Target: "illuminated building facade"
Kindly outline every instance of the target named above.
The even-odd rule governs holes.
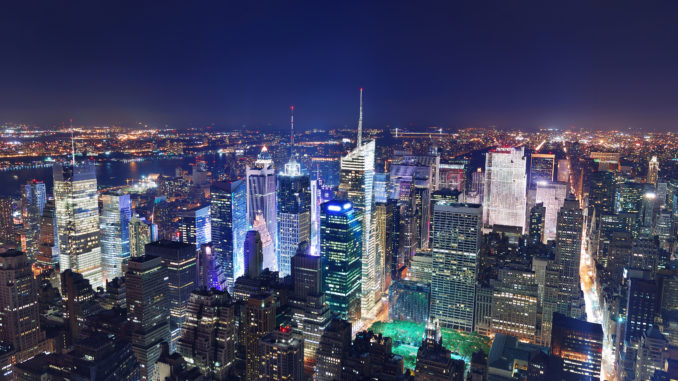
[[[555,154],[546,154],[532,153],[530,156],[530,175],[529,181],[530,187],[534,187],[541,181],[551,182],[554,178],[555,168]]]
[[[580,278],[579,274],[583,223],[583,215],[582,211],[579,207],[579,203],[571,193],[567,197],[562,207],[558,213],[557,220],[556,249],[555,260],[561,269],[561,289],[563,296],[566,300],[578,299],[580,295]]]
[[[304,341],[293,333],[289,327],[281,327],[280,331],[273,331],[262,337],[259,342],[260,359],[259,380],[271,381],[304,380]]]
[[[360,293],[361,285],[361,258],[363,239],[363,234],[360,211],[354,208],[350,201],[334,200],[321,205],[321,220],[320,229],[321,252],[323,271],[323,290],[331,311],[340,317],[353,323],[360,319],[361,315]]]
[[[247,300],[244,309],[244,319],[245,355],[245,366],[246,364],[245,377],[246,380],[256,380],[260,379],[261,369],[261,349],[259,343],[261,338],[276,328],[276,308],[274,298],[269,294],[262,294],[258,295],[251,295]]]
[[[46,203],[46,190],[44,182],[33,180],[22,186],[22,209],[23,229],[21,241],[22,251],[27,255],[29,259],[34,260],[38,257],[39,253],[40,239],[41,217]]]
[[[180,211],[180,225],[179,229],[181,236],[181,242],[192,244],[197,252],[202,247],[200,246],[212,242],[211,231],[212,233],[211,222],[210,206],[206,205]]]
[[[595,380],[600,379],[603,343],[603,331],[601,325],[571,318],[558,313],[554,313],[552,327],[551,354],[562,359],[563,379],[584,379]]]
[[[102,254],[100,244],[99,214],[95,165],[91,162],[85,162],[78,164],[58,163],[53,166],[54,188],[59,254],[60,272],[70,269],[82,274],[90,283],[94,289],[103,286]]]
[[[277,189],[276,182],[276,176],[272,158],[266,147],[264,146],[253,167],[247,167],[246,173],[247,206],[248,224],[253,226],[259,215],[266,226],[265,230],[269,233],[274,253],[277,246],[277,220],[276,193]],[[277,267],[273,267],[270,271],[277,271]]]
[[[556,238],[556,229],[558,212],[563,205],[569,191],[569,186],[567,183],[546,181],[542,180],[536,184],[536,203],[542,203],[545,209],[544,222],[544,231],[543,242],[545,243]]]
[[[130,256],[130,234],[131,206],[129,194],[105,194],[101,196],[102,206],[102,210],[100,218],[100,225],[101,231],[100,240],[102,255],[102,264],[104,281],[109,281],[115,278],[123,275],[122,265]]]
[[[483,220],[486,226],[502,225],[520,227],[524,232],[526,217],[526,197],[527,185],[526,162],[524,154],[524,148],[499,147],[487,153],[483,205]]]
[[[211,186],[211,218],[212,242],[216,257],[220,264],[225,277],[226,289],[232,292],[236,279],[244,273],[244,256],[243,251],[245,235],[248,229],[247,214],[247,200],[246,185],[243,180],[216,183]]]
[[[432,247],[433,269],[431,288],[431,303],[430,316],[438,320],[441,326],[470,332],[473,330],[476,277],[480,244],[482,217],[482,206],[475,204],[449,204],[438,202],[433,209],[433,243]]]
[[[310,177],[302,173],[300,164],[292,157],[285,165],[284,171],[278,175],[277,182],[278,189],[277,194],[278,245],[277,254],[278,269],[280,278],[291,274],[291,260],[301,242],[310,242],[311,236],[311,200]]]

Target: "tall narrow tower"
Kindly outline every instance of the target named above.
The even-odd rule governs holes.
[[[359,114],[358,131],[357,142],[356,147],[361,147],[362,143],[362,135],[363,113],[363,88],[360,88],[360,109]]]

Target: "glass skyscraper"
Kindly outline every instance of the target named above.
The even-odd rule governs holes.
[[[242,179],[238,181],[214,183],[211,188],[211,223],[213,248],[217,259],[220,263],[224,275],[227,291],[232,292],[236,279],[244,274],[244,257],[243,250],[245,235],[248,229],[247,212],[247,201],[246,184]]]
[[[246,174],[248,224],[254,227],[257,216],[261,216],[266,228],[260,227],[260,230],[266,230],[270,236],[273,256],[277,245],[277,231],[276,184],[276,176],[272,158],[266,147],[263,148],[256,161],[254,167],[247,167]],[[271,271],[277,271],[277,259],[264,257],[265,264],[269,265]]]
[[[39,253],[41,221],[43,212],[46,202],[46,194],[45,183],[41,181],[33,180],[22,186],[22,214],[24,225],[24,229],[21,241],[22,249],[27,255],[30,260],[35,260]]]
[[[363,239],[363,234],[360,211],[356,209],[350,201],[334,200],[321,205],[320,239],[322,263],[323,291],[325,293],[330,310],[341,318],[353,323],[359,320],[361,316],[360,292],[361,284],[361,258]]]
[[[439,320],[441,326],[469,332],[473,330],[473,320],[475,297],[475,287],[480,245],[482,209],[481,205],[439,202],[434,205],[433,213],[432,240],[433,266],[430,316]]]
[[[285,166],[285,170],[279,174],[277,180],[278,190],[277,194],[278,246],[277,250],[279,275],[283,277],[291,274],[291,258],[295,255],[300,242],[310,242],[311,228],[311,202],[310,177],[301,172],[300,164],[293,158]]]
[[[211,206],[207,205],[186,210],[180,211],[181,221],[180,226],[181,242],[193,244],[197,252],[203,244],[211,243],[212,239],[210,207]]]
[[[131,206],[129,194],[120,194],[112,193],[102,195],[102,210],[100,218],[100,223],[101,233],[100,238],[102,254],[103,277],[105,281],[109,281],[115,278],[123,275],[122,268],[122,263],[130,257],[130,244],[129,225],[131,218]]]
[[[95,164],[91,162],[77,163],[58,163],[53,166],[54,191],[58,238],[60,272],[70,269],[81,274],[89,280],[93,289],[103,286],[102,258],[99,237],[99,215]]]

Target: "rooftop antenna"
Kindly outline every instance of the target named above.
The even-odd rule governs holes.
[[[358,132],[357,143],[357,147],[360,148],[362,143],[362,134],[363,114],[363,88],[360,88],[360,108],[359,115]]]
[[[293,104],[290,108],[291,112],[290,124],[291,134],[290,139],[291,151],[291,155],[294,155],[294,108]]]
[[[75,158],[75,150],[74,139],[73,130],[72,119],[73,118],[69,119],[70,125],[71,138],[72,152],[72,164],[74,168],[75,166],[76,161]]]

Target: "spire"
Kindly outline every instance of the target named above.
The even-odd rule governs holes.
[[[290,108],[291,112],[290,124],[291,134],[290,138],[291,152],[292,156],[294,153],[294,108],[293,104]]]
[[[360,148],[362,143],[362,134],[363,114],[363,88],[360,88],[360,108],[359,115],[358,132],[357,143],[357,147]]]
[[[75,149],[73,132],[72,119],[69,119],[70,123],[71,140],[72,150],[72,164],[74,168],[76,163],[75,156]]]

